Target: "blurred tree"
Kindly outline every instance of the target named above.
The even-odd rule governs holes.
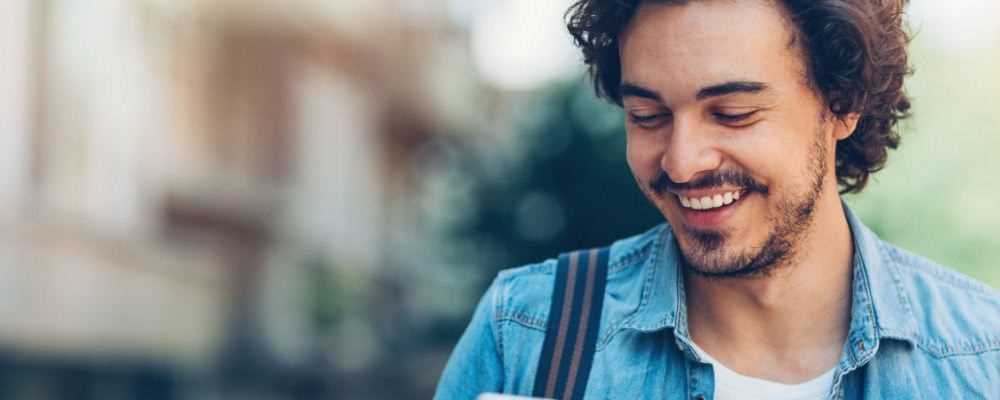
[[[438,142],[429,151],[432,165],[419,168],[429,193],[426,197],[426,232],[442,265],[421,266],[421,275],[413,278],[425,280],[422,285],[404,285],[409,288],[434,287],[434,293],[421,298],[432,320],[410,324],[421,328],[407,335],[407,347],[424,346],[449,351],[460,336],[477,301],[498,271],[544,260],[570,250],[610,245],[613,241],[642,232],[664,220],[658,211],[650,205],[638,189],[625,160],[625,133],[621,109],[595,99],[591,87],[582,80],[565,82],[513,102],[519,106],[496,121],[514,121],[493,136],[486,133],[450,136],[457,139],[446,143]],[[430,393],[433,389],[420,387],[421,382],[413,382],[416,392]],[[435,372],[426,382],[436,382]]]
[[[664,220],[658,211],[650,205],[638,189],[625,161],[625,133],[621,110],[596,99],[589,86],[581,81],[557,85],[542,94],[526,108],[515,113],[514,134],[516,139],[511,154],[504,160],[489,162],[492,156],[482,152],[495,152],[494,148],[466,152],[461,162],[465,180],[472,185],[468,202],[476,208],[452,233],[456,240],[472,240],[480,248],[491,249],[478,259],[483,262],[481,288],[501,269],[542,261],[569,250],[608,245],[615,240],[639,233]]]

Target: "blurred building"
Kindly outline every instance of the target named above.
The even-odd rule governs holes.
[[[415,189],[410,168],[433,136],[474,122],[475,104],[454,100],[475,86],[461,33],[448,21],[444,1],[293,2],[245,1],[10,0],[0,20],[0,42],[8,66],[0,76],[2,169],[0,187],[4,239],[0,253],[0,374],[4,398],[246,398],[300,398],[337,392],[339,372],[361,374],[378,360],[354,340],[377,329],[356,321],[344,328],[329,321],[341,314],[378,312],[378,299],[329,300],[337,285],[383,286],[395,228],[407,224],[405,195]]]

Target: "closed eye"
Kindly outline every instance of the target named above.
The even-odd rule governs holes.
[[[744,122],[752,116],[758,112],[756,110],[745,113],[735,114],[730,114],[718,112],[713,113],[713,116],[720,122],[726,124],[737,124],[741,122]]]
[[[640,126],[648,128],[651,128],[656,126],[668,119],[670,115],[666,113],[660,113],[644,115],[640,114],[629,113],[629,118],[631,122]]]

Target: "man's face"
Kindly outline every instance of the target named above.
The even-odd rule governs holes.
[[[643,192],[670,222],[689,269],[702,274],[717,276],[742,276],[763,274],[792,255],[812,223],[816,202],[828,196],[837,196],[833,167],[835,140],[849,134],[827,115],[821,97],[809,86],[803,55],[778,5],[768,1],[705,0],[679,5],[643,3],[620,36],[623,105],[626,113],[628,163]]]

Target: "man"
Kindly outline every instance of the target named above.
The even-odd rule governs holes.
[[[1000,398],[1000,295],[990,288],[881,241],[840,201],[840,192],[859,192],[899,141],[896,122],[907,115],[909,102],[901,87],[908,71],[902,0],[581,0],[569,10],[569,28],[582,50],[599,94],[624,107],[628,163],[642,191],[666,218],[666,225],[612,244],[596,344],[585,392],[587,398],[659,399]],[[546,330],[556,260],[502,272],[485,295],[441,378],[437,398],[466,399],[485,391],[530,395]]]

